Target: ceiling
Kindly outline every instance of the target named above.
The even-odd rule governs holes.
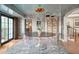
[[[47,12],[51,15],[61,16],[62,15],[63,16],[69,12],[70,11],[74,9],[79,7],[79,5],[77,4],[41,4],[41,6],[45,9],[45,13],[44,14],[48,13]],[[6,6],[7,6],[19,14],[25,17],[28,17],[26,16],[30,15],[33,16],[31,15],[36,15],[37,13],[36,14],[35,10],[38,6],[40,4],[6,4]],[[74,16],[78,15],[79,13],[79,9],[75,10],[77,11],[73,11],[73,13],[70,13],[70,16],[74,15]],[[67,17],[69,15],[68,13]],[[75,14],[76,14],[77,15],[75,15]]]
[[[21,18],[22,16],[13,10],[2,4],[0,4],[0,11],[10,15],[14,17],[16,17]]]
[[[25,14],[26,16],[30,14],[35,14],[36,12],[35,13],[35,8],[37,8],[39,4],[14,4],[14,6]],[[56,4],[42,4],[42,7],[45,8],[45,12],[48,12],[53,15],[59,15],[60,13],[60,5]]]

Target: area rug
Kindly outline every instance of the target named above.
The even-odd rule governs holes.
[[[39,37],[29,37],[31,38],[27,40],[25,39],[24,39],[19,42],[12,47],[8,49],[5,53],[8,54],[67,54],[68,52],[62,47],[57,43],[57,40],[51,37],[41,37],[41,40]],[[40,39],[40,41],[38,40]]]

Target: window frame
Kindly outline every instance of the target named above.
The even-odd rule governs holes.
[[[1,23],[2,25],[1,20],[1,16],[4,16],[8,18],[8,40],[2,43],[1,40],[2,40],[1,37],[2,33],[0,32],[0,45],[2,45],[14,39],[14,22],[14,17],[13,17],[10,15],[6,13],[0,11],[0,30],[1,32],[1,25],[2,27]],[[12,25],[13,29],[13,37],[12,35],[13,38],[11,39],[9,39],[9,18],[13,19],[13,27]]]

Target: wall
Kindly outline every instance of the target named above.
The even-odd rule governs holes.
[[[18,33],[19,31],[18,35],[19,33],[19,38],[23,38],[23,36],[25,33],[25,19],[23,18],[19,18],[18,24],[19,28],[18,26]]]
[[[32,19],[32,32],[37,32],[37,21],[39,21],[37,17],[33,18]],[[40,18],[42,19],[40,19],[41,23],[42,32],[45,32],[45,18],[43,14]]]
[[[67,21],[70,21],[70,24],[69,25],[75,29],[76,29],[76,32],[79,33],[79,27],[75,27],[75,21],[78,21],[79,23],[79,17],[72,17],[67,19],[69,20]]]
[[[36,23],[37,25],[36,20],[38,19],[34,18],[32,20],[32,32],[37,32],[37,30]]]

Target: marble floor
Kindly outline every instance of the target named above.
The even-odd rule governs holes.
[[[7,50],[6,50],[5,54],[67,54],[68,52],[60,45],[55,37],[25,37],[17,43],[12,47]]]

